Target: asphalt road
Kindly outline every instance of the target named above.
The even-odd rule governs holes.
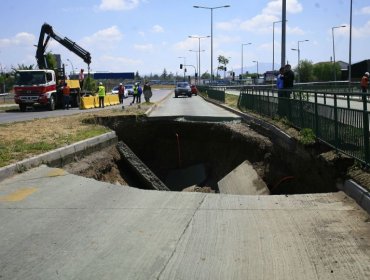
[[[21,112],[18,110],[0,111],[0,123],[9,123],[19,121],[25,121],[40,118],[54,117],[70,115],[101,110],[106,110],[112,108],[121,108],[122,106],[128,106],[132,101],[132,96],[127,97],[129,98],[124,99],[123,104],[118,105],[105,107],[104,109],[100,108],[96,108],[84,110],[80,110],[79,108],[73,108],[66,110],[59,109],[52,111],[48,111],[47,109],[39,107],[34,110],[29,110],[26,112]],[[169,90],[163,90],[159,89],[157,90],[153,90],[153,95],[150,101],[153,102],[158,102],[166,96],[173,91]],[[142,95],[142,102],[144,102],[144,98]],[[14,106],[16,110],[19,106]],[[7,104],[3,106],[8,106]]]
[[[182,118],[191,120],[214,121],[227,121],[238,120],[241,118],[235,114],[225,110],[206,101],[199,96],[194,95],[190,98],[185,96],[181,96],[177,98],[175,98],[174,94],[170,94],[166,99],[157,106],[155,110],[150,113],[149,117],[154,118]]]
[[[328,280],[370,279],[370,219],[368,214],[342,192],[333,193],[281,196],[265,195],[237,195],[150,191],[106,183],[70,174],[62,169],[40,166],[0,182],[0,279],[154,279],[209,279],[216,280],[235,279]],[[188,112],[185,108],[197,106],[203,110],[202,100],[198,98],[182,98],[174,99],[169,96],[152,113],[162,114],[174,102]]]

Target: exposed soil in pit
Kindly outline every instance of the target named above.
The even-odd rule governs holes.
[[[125,142],[140,159],[165,183],[168,174],[180,167],[187,167],[199,164],[205,167],[206,179],[194,185],[181,188],[190,191],[218,192],[217,182],[244,161],[248,160],[273,194],[284,194],[326,192],[337,191],[336,185],[338,181],[346,179],[348,168],[353,164],[353,160],[337,155],[321,145],[317,144],[307,147],[297,145],[293,147],[280,146],[272,142],[270,138],[259,134],[244,124],[236,123],[218,124],[171,121],[149,121],[145,118],[121,117],[113,118],[99,118],[95,120],[115,130],[120,140]],[[123,164],[119,153],[116,147],[110,147],[86,157],[80,161],[64,166],[68,172],[116,184],[127,185],[138,187],[132,175]]]

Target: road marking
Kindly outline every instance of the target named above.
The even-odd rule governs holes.
[[[7,195],[1,196],[0,197],[0,202],[16,202],[24,200],[27,197],[36,191],[37,191],[37,188],[36,188],[30,187],[32,188],[22,188],[14,192]]]
[[[54,177],[66,175],[66,173],[63,169],[57,168],[54,169],[49,172],[48,172],[47,176],[50,177]]]

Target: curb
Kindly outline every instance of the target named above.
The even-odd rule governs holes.
[[[357,204],[361,207],[369,214],[370,214],[370,193],[364,188],[353,180],[346,180],[343,186],[340,186],[340,190],[344,192],[345,193],[354,200],[355,200]]]
[[[95,151],[117,143],[118,139],[114,131],[105,134],[74,143],[65,147],[59,148],[46,153],[35,156],[10,165],[0,168],[0,181],[19,173],[23,172],[29,169],[45,164],[52,167],[60,167],[73,161],[79,156],[89,154]]]

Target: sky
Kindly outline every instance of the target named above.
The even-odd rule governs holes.
[[[81,0],[1,0],[0,71],[7,71],[19,65],[36,65],[35,54],[41,27],[44,23],[49,23],[60,36],[69,38],[91,53],[92,61],[89,71],[98,72],[137,72],[141,75],[162,74],[165,68],[167,73],[182,74],[180,63],[188,65],[188,70],[191,74],[197,69],[200,53],[200,73],[211,72],[211,46],[213,46],[213,69],[217,67],[217,57],[221,55],[229,59],[228,69],[239,75],[242,64],[244,71],[257,72],[261,73],[271,69],[273,59],[276,70],[281,64],[281,23],[273,23],[282,20],[282,0]],[[286,47],[286,59],[294,68],[297,64],[299,51],[290,49],[299,47],[300,59],[314,62],[330,61],[335,53],[335,61],[349,62],[350,43],[350,0],[287,0]],[[370,44],[370,0],[352,0],[352,34],[351,61],[355,63],[369,58]],[[52,39],[46,50],[56,54],[60,54],[67,70],[71,72],[87,67],[83,60]],[[208,9],[192,7],[197,6],[212,8],[231,5],[227,8]],[[189,36],[201,37],[210,36],[213,29],[213,38],[189,38]],[[347,27],[334,28],[343,25]]]

